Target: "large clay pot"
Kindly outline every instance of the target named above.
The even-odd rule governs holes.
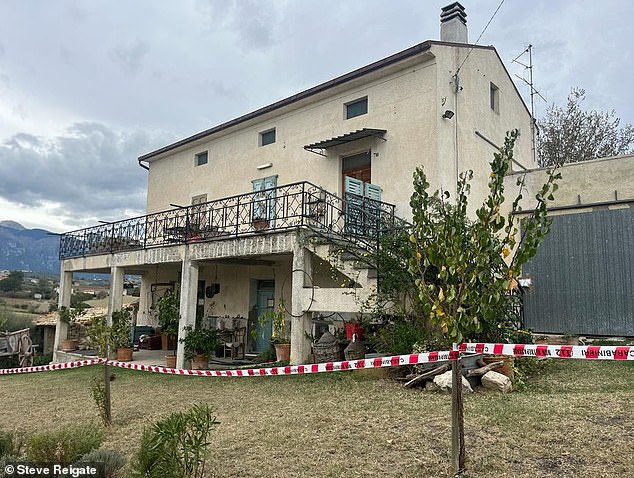
[[[133,348],[129,347],[125,347],[121,348],[116,349],[116,355],[117,361],[125,362],[132,361],[133,359]]]
[[[209,365],[209,356],[207,355],[199,354],[195,354],[191,362],[191,368],[194,370],[204,370],[208,369]]]
[[[290,344],[275,344],[276,356],[277,361],[286,361],[290,360]]]
[[[161,334],[161,338],[162,350],[174,350],[176,347],[176,341],[174,337],[168,336],[162,333]]]
[[[65,352],[77,350],[78,346],[78,340],[74,339],[65,339],[67,340],[62,340],[61,350]]]
[[[165,357],[166,363],[166,367],[169,368],[176,368],[176,355],[168,355],[166,356]]]
[[[496,355],[489,355],[483,357],[484,364],[488,364],[493,362],[504,361],[503,365],[494,370],[495,371],[504,375],[505,375],[513,381],[514,381],[514,370],[513,366],[514,362],[514,357],[510,356]]]

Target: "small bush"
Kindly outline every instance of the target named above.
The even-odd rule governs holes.
[[[429,346],[437,346],[438,337],[433,335],[424,325],[414,320],[406,318],[398,317],[391,322],[377,328],[376,332],[369,338],[378,352],[388,353],[398,355],[412,353],[417,345],[421,348],[425,349]],[[440,350],[431,347],[429,350]]]
[[[148,478],[180,478],[187,477],[198,478],[204,476],[204,471],[206,460],[209,454],[208,445],[208,438],[212,428],[219,423],[213,415],[213,408],[208,405],[196,405],[187,411],[174,413],[143,431],[140,447],[134,458],[132,469],[132,476]]]
[[[107,404],[106,389],[104,381],[102,377],[94,377],[91,379],[90,392],[92,397],[97,407],[98,415],[102,422],[105,426],[109,426],[111,424],[108,415],[107,408]]]
[[[38,366],[51,364],[53,357],[52,353],[50,354],[38,354],[34,355],[33,360],[33,366]]]
[[[116,478],[122,475],[122,469],[126,462],[125,458],[119,453],[115,451],[106,449],[96,449],[84,455],[79,461],[80,463],[91,464],[103,464],[105,473],[104,478]]]
[[[35,434],[28,439],[26,445],[26,454],[28,461],[39,463],[57,463],[65,466],[77,461],[79,458],[100,446],[103,439],[103,432],[100,428],[90,424],[83,425],[71,425],[57,430],[39,433]]]
[[[0,429],[0,458],[5,457],[15,457],[20,455],[24,446],[25,439],[23,434],[15,431],[7,431]]]

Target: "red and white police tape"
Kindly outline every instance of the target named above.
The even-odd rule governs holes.
[[[472,343],[464,343],[459,345],[458,350],[464,352],[524,357],[564,358],[575,359],[606,360],[634,360],[634,346],[588,346],[554,345],[516,344]]]
[[[457,351],[441,351],[335,362],[263,368],[220,370],[200,370],[176,369],[153,365],[145,365],[132,362],[119,362],[100,358],[22,368],[0,369],[0,375],[9,375],[77,368],[105,363],[117,367],[148,372],[187,376],[224,377],[274,376],[304,374],[386,367],[393,367],[451,360],[457,359],[460,352],[464,352],[525,357],[559,358],[601,360],[634,360],[634,346],[581,346],[559,345],[507,344],[481,343],[464,343],[459,345]]]
[[[459,355],[459,351],[437,351],[426,353],[402,355],[345,361],[302,365],[260,368],[221,370],[200,370],[176,369],[160,366],[139,364],[132,362],[120,362],[101,358],[79,361],[23,368],[0,369],[0,375],[17,374],[67,369],[99,364],[107,362],[110,366],[149,372],[188,376],[229,377],[273,376],[303,374],[385,367],[393,367],[405,365],[412,365],[451,360],[455,360]]]

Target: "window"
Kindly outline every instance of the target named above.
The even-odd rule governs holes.
[[[260,133],[259,135],[260,139],[259,143],[260,146],[264,146],[270,144],[275,143],[276,139],[276,129],[274,128]]]
[[[193,196],[191,202],[192,205],[198,205],[207,202],[207,194],[201,194],[199,195]]]
[[[490,83],[490,105],[491,109],[497,113],[499,113],[499,88],[495,85],[492,83]]]
[[[253,195],[251,217],[253,221],[263,221],[272,222],[275,217],[275,204],[277,180],[277,175],[264,178],[258,179],[252,181]]]
[[[367,114],[368,110],[368,101],[367,97],[365,97],[346,104],[345,105],[345,115],[346,119],[348,119],[362,115]]]
[[[200,166],[208,163],[208,153],[206,150],[205,152],[197,153],[195,156],[195,166]]]

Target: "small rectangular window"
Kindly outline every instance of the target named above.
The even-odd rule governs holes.
[[[491,83],[490,84],[490,105],[491,109],[497,113],[499,113],[499,89],[495,84]]]
[[[273,129],[262,132],[259,134],[260,138],[260,146],[264,146],[270,144],[275,143],[276,139],[276,130],[274,127]]]
[[[195,156],[195,166],[200,166],[208,163],[208,153],[206,150],[205,152],[197,153]]]
[[[368,99],[369,98],[365,97],[346,104],[345,105],[345,115],[346,119],[348,119],[362,115],[367,114],[368,110]]]
[[[207,202],[207,194],[200,194],[202,195],[193,196],[191,202],[192,205],[197,205],[202,204]]]

